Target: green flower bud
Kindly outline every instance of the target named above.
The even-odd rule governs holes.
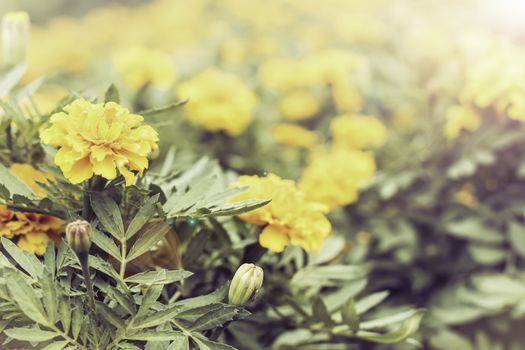
[[[241,306],[245,306],[254,300],[263,283],[263,269],[253,264],[243,264],[237,270],[233,278],[229,289],[228,298],[230,303]]]
[[[30,22],[29,15],[25,12],[9,12],[2,17],[2,45],[3,63],[9,65],[13,65],[21,63],[25,61],[27,48],[29,44],[30,26]]]
[[[66,227],[66,239],[69,244],[74,251],[79,255],[88,253],[92,243],[92,232],[90,223],[84,220],[78,220],[68,224]]]

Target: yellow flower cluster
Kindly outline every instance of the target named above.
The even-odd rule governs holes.
[[[387,136],[387,130],[381,121],[375,118],[367,116],[346,114],[334,118],[331,122],[330,127],[335,147],[343,147],[361,149],[371,146],[381,146],[386,142]]]
[[[485,57],[479,62],[468,67],[466,74],[466,84],[462,96],[462,100],[467,103],[471,103],[475,106],[481,108],[493,107],[497,111],[500,116],[507,116],[512,119],[525,121],[525,81],[519,77],[525,76],[525,50],[514,48],[509,48],[505,50],[499,50],[492,54]]]
[[[4,237],[17,240],[17,245],[22,249],[39,255],[43,255],[48,244],[51,240],[58,244],[63,233],[64,229],[64,221],[60,219],[50,215],[25,212],[16,212],[8,209],[6,206],[0,205],[0,237]],[[42,172],[27,164],[14,163],[10,167],[10,171],[32,190],[37,195],[44,196],[45,192],[36,182],[46,183],[53,177],[48,174]]]
[[[281,123],[272,128],[271,132],[274,139],[279,144],[293,147],[302,148],[309,148],[313,146],[317,141],[317,135],[313,132],[300,126],[293,124],[285,123]]]
[[[237,187],[248,186],[248,190],[240,194],[234,201],[256,198],[272,200],[269,204],[256,210],[238,216],[244,221],[264,227],[258,239],[261,245],[275,252],[281,252],[289,244],[298,245],[308,251],[320,249],[324,240],[331,232],[331,225],[325,215],[326,210],[325,206],[308,200],[303,192],[297,188],[294,181],[283,179],[273,174],[269,174],[265,177],[251,176],[241,176],[233,186]]]
[[[299,183],[299,187],[307,196],[311,200],[327,205],[332,209],[350,204],[357,200],[359,190],[371,180],[375,173],[376,167],[374,158],[372,154],[358,150],[342,148],[333,148],[327,151],[321,150],[312,153]]]
[[[472,107],[464,105],[456,105],[448,108],[446,114],[446,118],[447,120],[445,128],[445,132],[446,136],[450,139],[456,139],[460,134],[462,130],[475,131],[479,127],[481,120],[479,115]]]
[[[169,87],[173,82],[175,78],[175,72],[174,65],[170,56],[162,51],[137,46],[120,50],[114,55],[114,63],[117,70],[127,86],[134,90],[138,90],[149,84],[163,88]]]
[[[286,119],[294,121],[308,119],[314,116],[320,110],[320,103],[317,97],[312,93],[307,90],[297,89],[285,95],[280,102],[279,107],[281,113]]]
[[[90,178],[95,174],[108,179],[114,179],[117,175],[117,169],[125,179],[126,185],[131,185],[135,177],[134,170],[140,175],[148,166],[147,156],[157,148],[158,134],[150,125],[142,125],[144,117],[132,114],[126,109],[113,102],[102,104],[93,104],[83,99],[78,99],[65,107],[63,112],[56,113],[50,118],[51,126],[41,131],[41,142],[60,148],[55,157],[55,162],[60,168],[66,177],[73,183],[79,183]]]
[[[207,69],[195,76],[191,79],[182,83],[178,87],[177,92],[182,99],[189,99],[184,108],[188,120],[195,124],[203,127],[211,132],[223,131],[232,136],[236,136],[243,132],[252,120],[253,112],[257,102],[256,95],[235,75],[214,69]]]
[[[39,255],[43,255],[50,240],[60,241],[60,236],[63,232],[64,226],[63,220],[49,215],[33,213],[19,212],[11,211],[4,206],[0,205],[0,236],[11,239],[18,238],[17,245],[22,249]]]

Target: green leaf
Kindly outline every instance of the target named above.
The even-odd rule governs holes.
[[[120,331],[122,332],[124,331],[126,327],[121,317],[117,314],[109,307],[105,304],[101,302],[97,302],[96,309],[97,307],[97,311],[103,318],[107,323],[115,327]]]
[[[162,107],[146,110],[137,113],[141,115],[145,118],[154,118],[159,116],[163,114],[171,113],[175,112],[178,108],[187,103],[187,100],[186,100],[174,103]]]
[[[111,102],[120,103],[120,99],[119,92],[116,86],[112,83],[109,87],[105,93],[105,97],[104,100],[106,102]]]
[[[4,330],[4,333],[8,336],[14,339],[23,341],[34,342],[41,342],[50,340],[58,336],[58,334],[52,331],[48,331],[42,330],[35,328],[13,328]]]
[[[72,317],[72,324],[71,326],[72,330],[72,334],[75,340],[76,339],[77,339],[80,333],[81,328],[83,323],[84,316],[83,314],[83,310],[81,305],[77,305],[73,310]]]
[[[21,311],[30,319],[42,325],[48,325],[49,323],[46,317],[40,298],[38,298],[32,286],[28,284],[24,278],[17,273],[13,272],[9,272],[6,276],[8,290],[16,303],[17,303]]]
[[[151,222],[144,226],[140,231],[142,234],[132,247],[126,259],[128,262],[140,256],[148,251],[162,239],[166,233],[168,233],[170,229],[169,225],[162,221],[154,221],[156,222]]]
[[[51,274],[52,278],[56,277],[55,276],[55,268],[56,258],[55,245],[53,244],[48,244],[44,257],[44,264],[47,269]]]
[[[194,337],[196,338],[193,338],[198,345],[200,350],[236,350],[235,348],[231,346],[226,344],[220,343],[207,339],[200,338]]]
[[[71,316],[70,301],[67,297],[63,297],[58,300],[59,304],[59,307],[60,321],[62,325],[62,329],[66,332],[64,333],[69,333],[70,326],[71,322]]]
[[[298,271],[292,278],[291,283],[299,287],[313,287],[338,285],[338,283],[361,279],[366,276],[369,268],[365,266],[349,265],[331,265],[327,266],[308,266]]]
[[[189,350],[189,341],[188,337],[184,335],[185,336],[176,340],[171,343],[170,344],[166,350]]]
[[[126,336],[126,339],[132,340],[153,341],[182,341],[182,339],[187,337],[183,333],[176,331],[160,331],[142,331],[135,333]]]
[[[138,232],[155,213],[156,208],[156,204],[159,198],[159,193],[157,195],[147,198],[135,216],[130,223],[125,234],[125,238],[128,239]]]
[[[161,270],[144,272],[136,274],[125,279],[126,283],[133,283],[149,285],[158,284],[167,284],[177,282],[186,278],[194,274],[190,272],[183,270],[176,270],[170,271],[163,269]]]
[[[197,308],[220,302],[224,300],[228,292],[228,285],[224,285],[210,294],[182,300],[175,303],[177,305],[181,306],[185,310]]]
[[[369,295],[363,298],[358,301],[357,302],[355,306],[356,308],[357,314],[360,315],[364,313],[370,309],[374,307],[380,303],[385,299],[388,297],[389,293],[388,291],[380,291],[382,292],[377,292]]]
[[[357,332],[356,337],[370,341],[382,344],[392,344],[403,341],[417,331],[419,327],[424,314],[424,310],[418,310],[413,316],[406,320],[397,328],[393,330],[386,333],[378,333],[366,331],[362,331]]]
[[[15,194],[23,196],[29,198],[33,197],[32,191],[22,182],[7,169],[4,165],[0,163],[0,184],[6,187],[12,195]]]
[[[15,66],[6,73],[4,73],[0,81],[0,96],[4,96],[8,95],[11,91],[20,81],[25,73],[27,69],[27,64],[20,64]],[[4,171],[0,170],[0,174]]]
[[[49,321],[53,324],[57,323],[58,311],[58,294],[54,278],[46,268],[46,272],[41,280],[43,300],[45,308]]]
[[[29,253],[22,250],[11,241],[3,237],[1,239],[2,245],[13,259],[19,264],[21,268],[31,275],[32,279],[38,280],[41,275],[42,275],[44,267],[43,265],[34,254]]]
[[[314,300],[312,308],[312,317],[315,323],[316,322],[320,322],[328,326],[333,325],[334,323],[321,297],[318,297],[314,299]]]
[[[70,343],[66,340],[62,341],[57,341],[50,344],[43,348],[42,350],[61,350]]]
[[[356,306],[354,301],[353,298],[349,298],[343,306],[341,310],[341,312],[342,318],[344,323],[347,324],[352,332],[355,333],[359,330],[360,323],[359,321],[359,317],[356,310]]]
[[[247,316],[251,313],[243,309],[232,305],[221,304],[219,308],[214,308],[196,320],[191,327],[191,331],[202,331],[214,328],[222,325],[226,322],[231,321],[238,318],[242,318]]]
[[[140,328],[145,328],[160,325],[171,320],[181,311],[181,307],[177,305],[171,305],[165,309],[157,312],[149,316],[145,317],[141,319],[137,319],[133,324],[132,327],[137,329]]]
[[[481,242],[494,243],[502,243],[504,240],[504,235],[496,229],[491,228],[489,225],[480,218],[474,217],[470,217],[462,220],[451,222],[445,225],[445,229],[450,235],[469,240],[476,240]]]
[[[98,219],[104,228],[116,238],[122,240],[125,234],[124,227],[119,207],[113,199],[104,193],[100,192],[92,192],[90,198],[92,207]]]
[[[508,227],[508,233],[510,242],[514,251],[518,253],[520,256],[525,257],[525,226],[522,225],[516,222],[511,222]]]
[[[93,233],[92,238],[93,243],[110,255],[119,261],[123,260],[122,259],[120,252],[118,248],[110,237],[106,236],[105,234],[94,228],[93,227],[92,232]]]
[[[159,297],[163,289],[163,285],[150,285],[146,291],[142,300],[141,305],[135,317],[138,319],[144,318],[152,306]]]
[[[361,321],[360,328],[366,330],[379,329],[387,327],[404,321],[408,319],[421,312],[424,312],[424,310],[418,309],[409,309],[411,310],[404,311],[393,315],[389,315],[378,319],[362,322]]]

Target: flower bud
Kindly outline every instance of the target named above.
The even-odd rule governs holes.
[[[26,53],[29,42],[30,28],[30,22],[29,15],[25,12],[9,12],[3,16],[2,23],[2,43],[3,63],[9,65],[13,65],[21,63],[25,61]]]
[[[91,246],[92,240],[91,226],[90,223],[84,220],[78,220],[68,224],[66,227],[66,239],[69,244],[74,251],[78,254],[87,254]]]
[[[233,278],[229,289],[228,298],[230,303],[241,306],[245,306],[254,300],[258,291],[259,291],[262,286],[263,280],[263,269],[253,264],[243,264],[237,270]]]

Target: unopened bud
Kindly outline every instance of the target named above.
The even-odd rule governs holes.
[[[30,22],[29,15],[25,12],[9,12],[2,17],[2,45],[3,63],[7,65],[13,65],[25,62],[27,48],[29,44],[30,28]]]
[[[254,300],[263,283],[263,269],[253,264],[243,264],[237,270],[233,278],[229,289],[228,298],[230,303],[241,306],[245,306]]]
[[[90,223],[84,220],[78,220],[68,224],[66,227],[66,239],[69,244],[74,251],[78,254],[87,254],[91,246],[92,240],[92,232]]]

